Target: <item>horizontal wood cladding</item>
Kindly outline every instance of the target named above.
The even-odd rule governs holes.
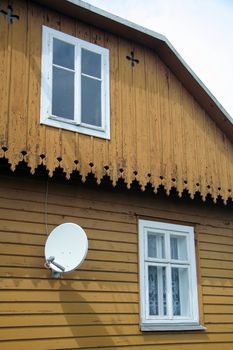
[[[93,190],[85,185],[74,185],[48,180],[47,207],[45,203],[47,185],[45,181],[26,178],[0,176],[0,348],[6,350],[88,349],[135,350],[148,349],[185,350],[231,350],[233,346],[233,223],[231,209],[227,207],[198,205],[193,201],[186,202],[182,200],[172,202],[169,198],[165,199],[146,193],[134,193],[130,190],[127,194],[114,190],[102,190],[97,186]],[[199,303],[201,323],[208,329],[203,332],[158,332],[142,333],[139,328],[138,224],[138,218],[190,225],[194,226],[197,252]],[[50,272],[44,266],[44,246],[46,239],[45,210],[46,206],[49,233],[56,225],[69,221],[79,223],[87,233],[89,241],[89,251],[85,261],[77,271],[64,275],[60,280],[52,280]]]
[[[233,144],[181,84],[176,76],[165,66],[156,53],[147,48],[102,31],[94,27],[64,16],[30,2],[15,0],[13,4],[14,12],[21,17],[10,26],[2,15],[0,18],[0,157],[7,157],[13,171],[21,160],[25,160],[33,173],[39,164],[45,164],[51,177],[56,168],[62,168],[68,180],[74,170],[79,171],[84,182],[89,173],[94,173],[98,184],[105,175],[109,176],[114,186],[121,177],[129,188],[136,179],[144,191],[146,184],[151,184],[155,193],[160,185],[164,186],[168,194],[174,186],[181,197],[184,190],[188,190],[192,199],[196,192],[201,194],[203,201],[209,193],[216,202],[219,195],[225,203],[232,197],[233,185]],[[111,120],[111,140],[105,140],[56,128],[40,125],[40,87],[41,65],[41,29],[43,24],[108,48],[110,52],[110,98]],[[126,57],[132,50],[140,62],[133,68]],[[1,5],[5,9],[9,2],[2,0]]]

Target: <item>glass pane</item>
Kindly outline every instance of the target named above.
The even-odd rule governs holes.
[[[167,314],[166,288],[166,269],[165,267],[155,266],[149,266],[148,268],[149,290],[149,315],[158,315],[162,316]]]
[[[177,236],[171,235],[170,238],[171,255],[171,259],[180,260],[187,260],[187,241],[185,236]]]
[[[84,49],[82,49],[81,62],[81,72],[88,75],[102,79],[101,78],[101,55],[91,51]]]
[[[55,38],[53,40],[53,63],[57,65],[71,69],[74,69],[74,45],[64,42]]]
[[[148,232],[148,257],[152,258],[163,259],[165,258],[165,242],[164,235],[158,233]]]
[[[53,67],[53,74],[52,97],[52,115],[72,120],[74,119],[74,72],[72,72],[55,67]]]
[[[101,121],[101,81],[96,80],[85,76],[82,76],[81,95],[81,122],[84,123],[91,125],[100,127],[102,126]]]
[[[190,312],[190,304],[189,291],[188,270],[187,268],[172,268],[172,291],[173,311],[173,315],[176,316],[189,316]]]

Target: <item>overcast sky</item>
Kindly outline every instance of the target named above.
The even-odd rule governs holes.
[[[223,106],[228,113],[233,117],[233,0],[130,0],[85,0],[90,4],[138,24],[166,36],[171,43],[194,72]]]

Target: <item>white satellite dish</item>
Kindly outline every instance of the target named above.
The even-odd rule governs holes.
[[[72,223],[65,223],[58,226],[52,231],[47,239],[45,247],[45,256],[46,262],[45,266],[52,269],[52,275],[54,278],[58,278],[62,272],[68,272],[73,271],[81,265],[85,258],[88,250],[88,240],[85,232],[79,225]]]

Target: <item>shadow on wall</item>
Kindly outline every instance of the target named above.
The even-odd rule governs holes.
[[[67,337],[72,337],[73,346],[79,348],[108,346],[109,347],[114,346],[114,343],[111,337],[113,335],[118,335],[117,331],[113,325],[115,316],[111,314],[111,305],[106,305],[103,299],[101,303],[96,297],[97,293],[95,290],[97,286],[100,282],[78,281],[80,280],[62,280],[60,287],[60,299],[63,315],[66,321],[66,331]]]

